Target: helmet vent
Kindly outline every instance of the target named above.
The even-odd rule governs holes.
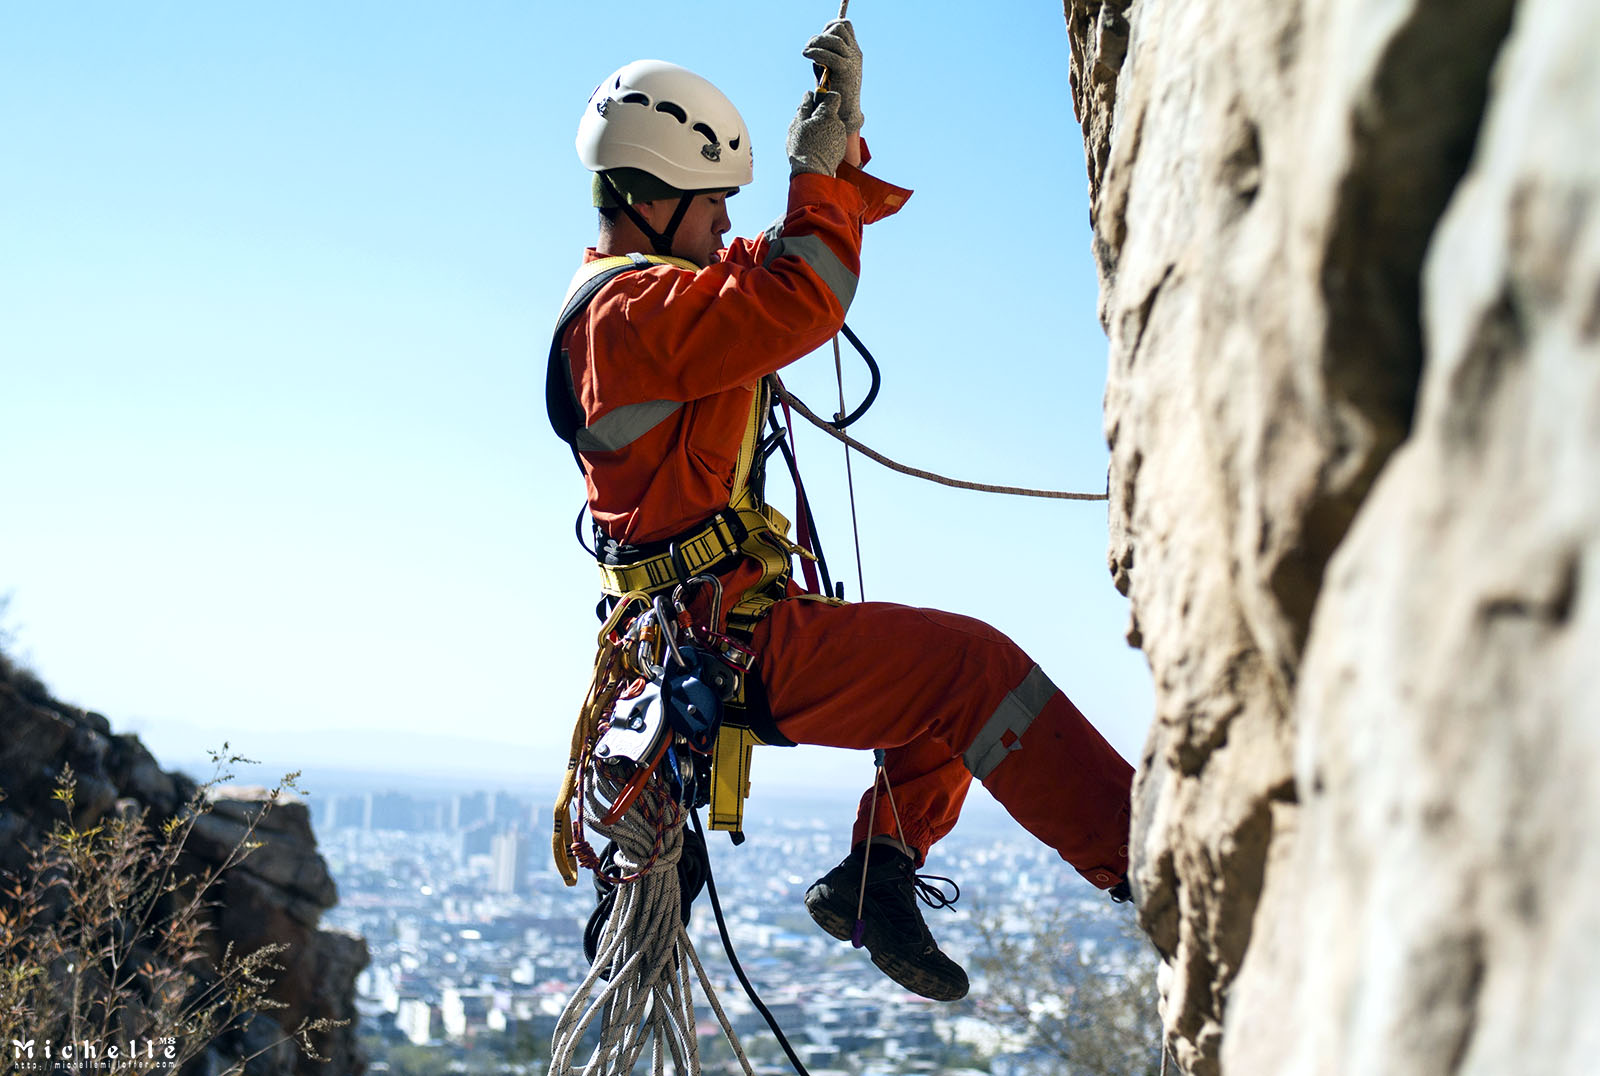
[[[736,136],[729,141],[728,145],[731,150],[736,151],[739,149],[740,142],[741,140],[739,136]]]
[[[649,106],[650,100],[648,96],[642,93],[635,91],[627,94],[619,99],[625,103],[639,104]]]
[[[693,125],[693,129],[705,137],[708,142],[715,144],[719,141],[714,130],[706,124],[702,122]]]
[[[687,123],[688,117],[686,112],[681,106],[669,101],[661,101],[656,104],[655,111],[674,116],[680,124]]]

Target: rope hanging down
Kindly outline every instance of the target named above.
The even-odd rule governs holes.
[[[866,601],[858,517],[849,444],[845,443],[843,448],[857,571],[858,600]],[[841,352],[837,334],[832,341],[836,379],[839,396],[839,409],[832,425],[840,431],[852,421],[846,410]],[[870,406],[877,387],[877,368],[873,362],[874,389],[856,412],[857,417]],[[861,349],[865,357],[865,350]]]
[[[587,824],[618,844],[614,864],[626,874],[643,875],[616,890],[615,903],[599,941],[593,965],[561,1013],[553,1039],[549,1076],[632,1073],[647,1044],[652,1046],[650,1073],[663,1076],[669,1054],[676,1073],[698,1073],[700,1069],[692,992],[691,966],[746,1076],[754,1074],[683,925],[677,864],[684,847],[685,811],[667,795],[661,782],[653,782],[614,827],[600,822],[621,787],[595,774],[583,790]],[[597,1019],[601,1021],[600,1041],[585,1064],[578,1061],[578,1051],[587,1031]],[[666,816],[664,829],[655,822]]]
[[[1083,501],[1103,501],[1108,499],[1106,493],[1088,493],[1046,490],[963,481],[899,463],[861,443],[811,411],[805,404],[783,387],[780,380],[775,387],[776,396],[812,424],[830,436],[892,470],[949,487],[1016,496]]]

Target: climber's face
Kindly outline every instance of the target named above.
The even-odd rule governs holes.
[[[732,225],[727,213],[725,191],[694,196],[674,236],[672,254],[689,260],[702,267],[712,264],[718,251],[726,245],[723,238]],[[679,200],[674,198],[636,204],[635,208],[657,232],[664,231],[677,211]]]

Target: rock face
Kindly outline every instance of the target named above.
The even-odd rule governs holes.
[[[366,1063],[356,1043],[355,978],[368,961],[364,939],[317,928],[322,911],[337,902],[336,888],[318,851],[305,804],[286,799],[275,804],[251,837],[261,844],[226,874],[216,891],[214,929],[206,938],[214,962],[230,944],[241,955],[271,943],[287,943],[270,996],[285,1005],[270,1017],[258,1014],[247,1030],[227,1032],[201,1064],[219,1072],[227,1059],[256,1054],[307,1019],[350,1020],[350,1025],[312,1036],[326,1063],[306,1059],[290,1043],[267,1049],[247,1070],[254,1076],[360,1076]],[[197,790],[190,777],[164,772],[135,736],[113,735],[105,718],[58,702],[38,681],[0,656],[0,870],[1,875],[20,871],[46,831],[61,818],[61,806],[51,799],[58,775],[69,765],[76,778],[74,825],[85,830],[117,808],[144,809],[155,826],[173,815]],[[195,869],[222,862],[245,834],[248,822],[268,801],[266,789],[224,788],[214,790],[212,811],[199,819],[185,846]]]
[[[1135,880],[1142,920],[1169,965],[1164,1015],[1177,1062],[1192,1074],[1588,1072],[1599,1048],[1600,890],[1600,682],[1586,672],[1600,644],[1600,153],[1600,8],[1590,0],[1067,0],[1074,96],[1084,128],[1109,357],[1105,423],[1111,450],[1111,574],[1133,605],[1129,639],[1149,656],[1158,706],[1135,788]]]

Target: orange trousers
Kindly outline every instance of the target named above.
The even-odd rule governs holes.
[[[797,743],[860,749],[885,748],[885,768],[905,832],[897,833],[895,816],[882,792],[870,834],[868,824],[871,790],[863,795],[853,833],[854,843],[878,833],[897,837],[918,851],[919,866],[930,847],[954,827],[971,781],[976,776],[1019,823],[1100,888],[1113,887],[1127,872],[1132,768],[1014,642],[982,621],[950,613],[871,601],[838,607],[801,599],[778,602],[757,626],[753,641],[778,731]]]

